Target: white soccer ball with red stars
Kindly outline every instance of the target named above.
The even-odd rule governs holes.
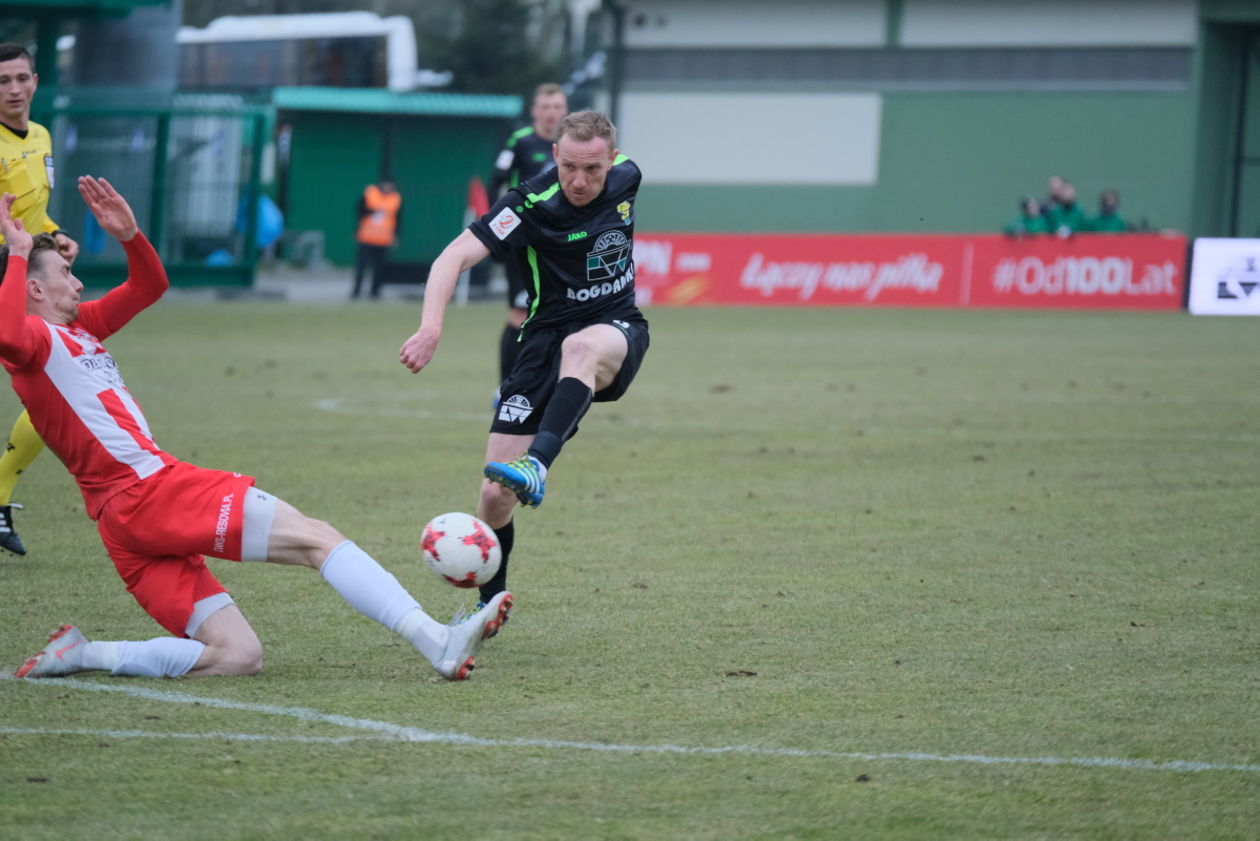
[[[453,512],[434,517],[424,528],[421,539],[421,554],[428,568],[445,581],[458,588],[473,588],[486,583],[498,572],[501,560],[501,549],[495,532],[488,524],[474,516],[465,513]]]

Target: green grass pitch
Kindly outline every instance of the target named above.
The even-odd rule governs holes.
[[[471,681],[447,685],[409,648],[347,606],[309,570],[211,562],[263,639],[266,665],[259,678],[159,681],[89,674],[67,681],[0,681],[0,836],[16,839],[1059,839],[1254,839],[1260,813],[1260,330],[1253,319],[1197,319],[1184,314],[753,309],[651,309],[652,348],[633,390],[620,403],[595,405],[551,472],[545,505],[518,513],[512,584],[518,606],[506,630],[484,648]],[[442,619],[469,599],[423,569],[416,539],[431,515],[475,506],[504,308],[493,302],[451,311],[433,367],[414,377],[397,364],[397,349],[418,321],[414,302],[368,306],[166,300],[107,343],[165,450],[200,465],[252,473],[263,487],[354,537]],[[162,632],[124,593],[64,468],[44,453],[20,483],[18,526],[31,554],[0,557],[0,662],[11,670],[60,622],[75,621],[91,639],[147,638]],[[0,424],[17,415],[17,399],[6,390]]]

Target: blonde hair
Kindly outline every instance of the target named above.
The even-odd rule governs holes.
[[[534,102],[543,97],[550,96],[558,94],[567,96],[564,90],[559,84],[551,83],[544,83],[537,86],[532,97]]]
[[[588,110],[571,113],[561,121],[556,140],[567,136],[578,142],[585,142],[598,138],[606,139],[610,149],[616,148],[616,129],[606,115],[601,112]]]

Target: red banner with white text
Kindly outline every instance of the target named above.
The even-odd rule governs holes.
[[[1161,234],[1079,235],[1066,240],[1049,237],[1014,239],[1000,235],[640,234],[634,238],[635,284],[642,305],[892,306],[1118,309],[1176,309],[1182,307],[1186,256],[1186,238]]]

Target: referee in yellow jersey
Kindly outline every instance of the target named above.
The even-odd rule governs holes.
[[[79,250],[78,244],[47,215],[47,205],[56,180],[51,137],[46,127],[30,121],[30,109],[38,82],[32,55],[21,44],[3,43],[0,47],[0,195],[11,192],[15,197],[11,214],[21,220],[26,231],[52,233],[66,261],[73,262]],[[0,547],[19,555],[26,554],[25,546],[14,528],[12,510],[21,507],[12,503],[11,498],[20,475],[45,446],[31,424],[28,414],[24,410],[14,424],[5,452],[0,458]]]

